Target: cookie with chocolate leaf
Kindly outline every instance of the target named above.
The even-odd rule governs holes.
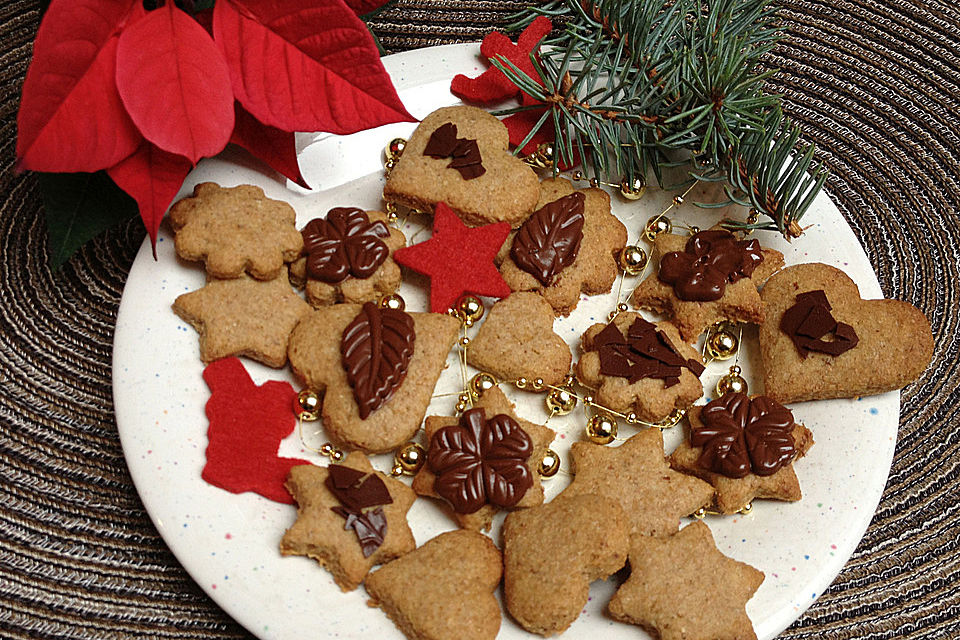
[[[345,591],[356,589],[373,566],[385,563],[413,550],[416,545],[405,516],[415,499],[415,494],[403,483],[374,470],[367,457],[358,452],[352,452],[341,463],[328,466],[301,465],[291,468],[285,484],[298,507],[297,519],[284,535],[280,543],[280,553],[286,556],[300,555],[312,558],[332,573],[335,582]]]

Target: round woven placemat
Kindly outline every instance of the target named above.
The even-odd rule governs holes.
[[[784,0],[780,3],[791,37],[773,52],[769,63],[782,69],[771,85],[784,94],[787,108],[832,172],[826,188],[864,245],[886,294],[920,306],[932,322],[936,343],[933,366],[902,394],[902,418],[896,455],[882,502],[860,546],[834,583],[782,638],[944,638],[960,636],[960,525],[960,434],[958,376],[960,225],[960,116],[960,13],[956,4],[929,0]],[[248,638],[247,634],[198,589],[167,549],[143,509],[127,471],[116,430],[111,393],[111,346],[116,314],[126,275],[144,235],[139,222],[131,222],[95,240],[56,274],[48,269],[45,224],[35,176],[13,173],[16,109],[40,14],[40,1],[9,0],[0,6],[0,139],[4,143],[0,155],[0,500],[0,636],[7,638]],[[524,3],[495,0],[398,0],[371,21],[388,52],[480,38]]]

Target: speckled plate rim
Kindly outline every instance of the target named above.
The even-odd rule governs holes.
[[[381,612],[368,607],[363,589],[344,594],[314,562],[303,558],[280,558],[276,543],[294,519],[294,509],[251,494],[233,495],[206,484],[200,478],[206,441],[205,403],[208,395],[196,349],[196,333],[169,310],[175,296],[203,285],[202,271],[176,258],[168,229],[161,229],[156,262],[146,240],[128,276],[118,316],[113,355],[113,389],[118,428],[128,467],[145,507],[164,540],[191,576],[218,605],[254,634],[263,639],[302,637],[336,638],[403,637]],[[817,444],[796,466],[805,497],[793,504],[758,501],[751,515],[707,519],[721,552],[763,570],[767,578],[747,607],[759,639],[771,639],[797,619],[830,584],[856,547],[876,509],[890,469],[899,419],[899,392],[862,399],[801,403],[790,408],[813,431]],[[408,135],[413,125],[398,124],[342,138],[324,134],[299,138],[301,165],[314,193],[283,183],[231,152],[201,163],[186,181],[180,195],[187,194],[198,181],[214,180],[226,185],[252,183],[262,186],[270,197],[286,199],[297,209],[299,225],[340,203],[375,208],[378,204],[383,145],[393,137]],[[761,240],[785,253],[787,264],[820,261],[842,268],[859,284],[863,298],[883,297],[877,279],[855,236],[826,194],[820,194],[803,222],[812,225],[801,240],[789,244],[766,233]],[[421,118],[437,107],[457,102],[447,91],[454,74],[476,75],[483,69],[475,43],[416,50],[384,58],[384,63],[410,112]],[[640,629],[611,621],[603,610],[615,586],[609,581],[592,585],[590,603],[563,637],[584,637],[601,631],[605,638],[643,638]],[[574,313],[554,326],[560,335],[576,334],[603,317],[617,300],[612,294],[584,300]],[[614,197],[614,208],[634,237],[647,217],[662,210],[669,195],[654,191],[634,205]],[[451,525],[430,501],[418,500],[409,515],[419,545]],[[560,435],[554,446],[562,457],[581,429],[575,417],[550,422]],[[542,401],[531,394],[510,393],[523,417],[543,419]],[[758,357],[754,335],[747,331],[740,361],[748,381]],[[310,437],[294,435],[281,445],[280,455],[309,456]],[[289,374],[244,361],[256,382],[284,378],[297,386]],[[686,206],[675,213],[678,220],[705,227],[715,215]],[[703,377],[707,389],[727,370],[728,363],[713,363]],[[529,637],[505,615],[499,638]],[[436,393],[455,391],[460,381],[452,375],[442,379]],[[547,482],[548,499],[560,491],[567,480],[560,477]],[[412,309],[422,302],[422,291],[403,291]],[[453,401],[439,398],[430,411],[451,411]],[[678,428],[664,434],[668,452],[680,436]],[[389,459],[375,460],[379,469],[389,468]]]

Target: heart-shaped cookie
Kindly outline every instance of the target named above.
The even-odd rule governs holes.
[[[844,398],[875,394],[901,388],[917,378],[929,364],[934,349],[930,323],[921,311],[908,303],[897,300],[862,300],[857,286],[844,272],[826,264],[810,263],[788,267],[776,274],[766,283],[761,294],[766,319],[759,332],[766,395],[782,403],[831,398]]]
[[[552,331],[555,317],[551,305],[540,295],[530,292],[516,292],[495,304],[467,350],[467,362],[480,370],[494,374],[499,379],[512,381],[522,377],[532,380],[540,378],[548,385],[560,385],[569,371],[572,359],[570,349],[563,339]]]
[[[534,209],[539,195],[538,178],[532,169],[508,151],[509,139],[506,127],[495,117],[477,107],[457,106],[438,109],[425,118],[407,141],[402,156],[390,173],[383,191],[385,201],[432,213],[437,202],[446,202],[468,226],[476,226],[505,221],[516,229]]]

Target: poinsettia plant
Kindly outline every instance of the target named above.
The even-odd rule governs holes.
[[[34,42],[33,60],[25,78],[18,117],[17,168],[40,172],[51,241],[51,262],[60,264],[87,239],[137,210],[154,244],[162,217],[191,169],[202,158],[217,155],[232,141],[293,181],[307,187],[297,164],[294,131],[319,131],[346,134],[393,122],[414,120],[403,105],[381,63],[377,45],[360,16],[380,8],[385,0],[209,0],[52,0]]]

